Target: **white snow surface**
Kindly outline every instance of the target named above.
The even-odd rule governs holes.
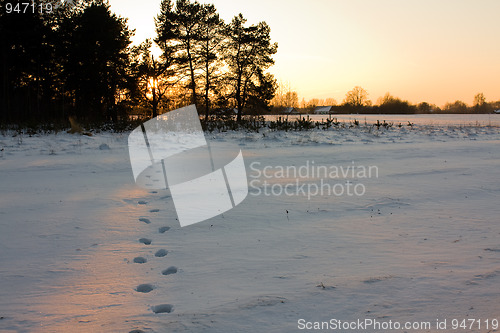
[[[388,322],[432,322],[430,330],[399,329],[394,332],[498,332],[483,326],[451,330],[452,319],[500,320],[500,128],[493,126],[457,126],[429,124],[382,129],[350,128],[296,132],[232,132],[207,134],[208,140],[236,145],[243,153],[248,175],[252,176],[251,162],[259,162],[261,166],[300,166],[311,160],[317,165],[353,165],[378,166],[379,178],[352,180],[367,186],[364,196],[274,196],[258,195],[253,187],[245,200],[231,211],[200,223],[180,228],[169,190],[147,191],[135,185],[128,155],[127,133],[97,133],[90,137],[61,133],[30,136],[9,131],[0,136],[0,332],[192,332],[297,332],[299,318],[309,322],[340,320],[344,321],[372,319]],[[435,326],[436,319],[448,321],[447,330],[438,330]],[[388,332],[368,327],[354,332]],[[274,184],[292,181],[288,179],[271,179]]]

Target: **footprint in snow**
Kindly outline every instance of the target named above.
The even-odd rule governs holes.
[[[171,313],[173,310],[173,305],[169,304],[159,304],[161,305],[156,305],[151,307],[152,311],[157,314],[160,313]]]
[[[151,209],[150,211],[151,213],[158,212],[161,210],[159,209]]]
[[[146,205],[147,203],[147,201],[144,201],[142,200],[137,202],[139,203],[137,204],[142,205]]]
[[[139,221],[143,222],[147,224],[150,224],[151,222],[149,219],[145,218],[139,218]]]
[[[147,259],[143,257],[137,257],[133,259],[133,262],[136,263],[140,263],[140,264],[148,262],[147,261]]]
[[[169,275],[177,273],[178,270],[177,267],[173,266],[171,266],[161,272],[163,273],[161,274],[165,275]]]
[[[159,233],[164,233],[170,229],[170,227],[166,226],[162,227],[161,227],[158,229]]]
[[[152,240],[147,238],[141,238],[140,237],[139,242],[144,244],[146,245],[150,245],[152,242]]]
[[[141,284],[137,286],[135,290],[138,292],[144,293],[148,293],[154,289],[154,287],[150,284]]]
[[[167,255],[168,253],[168,251],[164,249],[162,249],[158,250],[155,254],[155,257],[163,257]]]

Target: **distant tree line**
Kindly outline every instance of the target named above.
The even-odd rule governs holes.
[[[126,20],[112,13],[107,0],[76,1],[53,7],[52,12],[35,10],[7,13],[5,5],[23,2],[4,0],[0,12],[0,101],[0,123],[66,121],[70,115],[82,121],[117,121],[131,116],[144,117],[157,116],[162,110],[194,103],[206,118],[221,110],[237,110],[238,120],[246,112],[253,110],[268,111],[276,88],[276,80],[266,70],[274,64],[273,55],[277,50],[277,44],[271,42],[269,26],[264,22],[249,26],[241,13],[226,24],[219,16],[214,6],[189,0],[162,0],[159,13],[155,20],[157,36],[136,46],[130,45],[134,31],[129,28]],[[34,1],[35,9],[41,4],[61,2],[53,0]],[[155,45],[162,51],[156,58],[152,50]]]
[[[416,104],[412,104],[406,100],[403,100],[388,93],[378,99],[375,105],[369,98],[369,94],[364,88],[357,86],[347,92],[342,103],[338,105],[334,98],[330,98],[322,99],[314,98],[307,101],[303,98],[299,104],[297,92],[292,89],[290,83],[278,82],[276,90],[276,94],[274,98],[271,102],[272,106],[272,112],[277,114],[281,113],[287,108],[292,107],[297,109],[302,113],[313,113],[316,106],[333,106],[332,111],[338,114],[349,114],[353,113],[368,114],[429,114],[434,113],[438,114],[481,113],[491,113],[496,110],[500,110],[500,101],[492,102],[487,102],[483,93],[479,93],[474,96],[473,104],[471,107],[462,101],[458,100],[452,103],[447,103],[442,107],[424,102]]]

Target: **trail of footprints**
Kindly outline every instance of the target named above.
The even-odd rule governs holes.
[[[157,314],[162,313],[171,313],[174,309],[173,305],[169,304],[161,304],[150,307],[152,311]],[[155,289],[154,285],[147,283],[141,284],[136,287],[134,291],[141,293],[148,293]],[[161,275],[166,276],[176,274],[178,270],[176,266],[171,266],[161,271]],[[154,259],[158,258],[162,258],[167,256],[168,252],[167,250],[162,248],[157,250],[154,254]],[[137,240],[145,246],[152,246],[153,240],[149,238],[144,237]],[[133,259],[133,263],[139,264],[143,264],[148,262],[147,258],[142,256],[138,256]],[[153,224],[149,218],[142,217],[137,220],[147,225]],[[158,233],[163,234],[171,228],[167,226],[163,226],[158,228]],[[137,202],[140,205],[147,205],[149,202],[142,200]],[[161,211],[158,209],[150,209],[149,212],[154,213]],[[139,330],[135,330],[131,332],[143,332]]]

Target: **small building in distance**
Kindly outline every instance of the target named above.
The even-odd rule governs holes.
[[[282,111],[283,114],[288,115],[297,115],[301,113],[296,109],[297,108],[292,107],[285,107]]]
[[[313,111],[314,114],[330,114],[334,113],[333,106],[317,106]]]

